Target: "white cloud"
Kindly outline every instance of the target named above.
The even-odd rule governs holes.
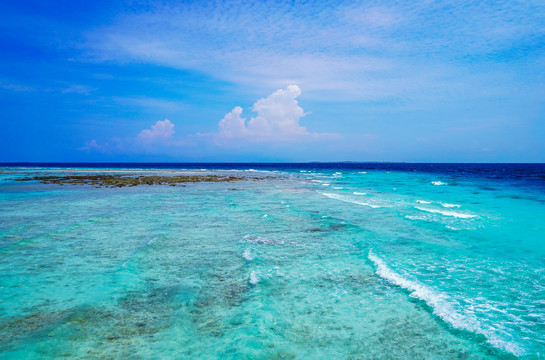
[[[94,151],[111,154],[115,153],[134,154],[156,154],[175,153],[184,147],[196,145],[196,142],[188,137],[174,138],[174,129],[175,125],[167,119],[154,123],[149,129],[141,130],[137,136],[119,137],[114,137],[99,143],[94,139],[85,142],[85,145],[77,149],[86,152]]]
[[[240,118],[243,110],[240,106],[236,106],[232,111],[225,115],[223,119],[219,123],[220,132],[220,136],[227,138],[235,138],[248,136],[250,132],[245,125],[246,118]]]
[[[222,0],[212,2],[202,1],[187,5],[165,2],[155,3],[145,10],[135,13],[128,12],[117,18],[108,26],[101,27],[90,33],[86,45],[91,56],[100,61],[140,62],[198,71],[216,78],[244,85],[257,93],[265,89],[295,83],[304,87],[308,98],[331,101],[401,99],[451,99],[456,95],[463,97],[488,96],[497,79],[516,65],[516,57],[503,67],[489,66],[488,59],[504,62],[498,55],[505,51],[510,52],[519,44],[532,44],[544,35],[545,5],[540,1],[510,2],[458,2],[418,0],[410,2],[364,1],[327,1],[318,5],[312,2],[252,2],[240,4]],[[515,56],[527,56],[523,48]]]
[[[296,85],[290,85],[283,89],[277,90],[272,94],[255,102],[251,109],[258,114],[248,120],[241,116],[243,111],[241,107],[237,106],[222,119],[218,124],[219,128],[218,138],[224,141],[228,139],[238,139],[243,138],[248,140],[257,142],[280,141],[291,141],[306,138],[314,138],[328,136],[333,134],[320,134],[307,132],[307,129],[299,124],[300,119],[306,115],[304,111],[299,105],[296,99],[301,93],[300,88]]]
[[[164,142],[170,139],[174,133],[174,124],[167,119],[161,121],[157,121],[153,126],[152,124],[151,129],[145,129],[140,132],[137,138],[139,140],[146,143]]]
[[[218,146],[227,145],[250,145],[260,143],[260,148],[264,143],[289,142],[297,142],[340,138],[340,134],[310,132],[300,124],[300,119],[307,115],[296,99],[301,95],[301,89],[296,85],[290,85],[285,88],[277,90],[267,97],[257,100],[250,109],[256,114],[249,119],[242,116],[243,111],[242,107],[238,106],[224,116],[218,124],[218,132],[190,134],[175,136],[174,123],[167,119],[158,121],[149,128],[141,130],[136,137],[134,135],[126,137],[114,138],[99,143],[93,138],[77,150],[84,151],[96,151],[106,153],[118,153],[135,154],[139,153],[152,154],[187,154],[184,148],[200,145],[214,145]]]

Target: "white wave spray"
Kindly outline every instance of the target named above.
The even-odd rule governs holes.
[[[376,205],[356,200],[353,200],[341,195],[330,193],[322,193],[322,195],[323,195],[330,198],[347,202],[364,206],[368,206],[372,208],[380,208],[381,206]]]
[[[444,210],[435,209],[419,207],[420,206],[415,206],[416,209],[432,213],[437,213],[446,216],[448,216],[460,218],[473,218],[478,216],[476,215],[463,213],[459,212]]]
[[[386,265],[382,259],[378,257],[370,249],[368,257],[376,267],[376,274],[393,284],[410,291],[410,296],[422,300],[433,309],[434,314],[457,329],[464,330],[483,335],[487,338],[488,343],[504,351],[509,352],[517,356],[525,354],[518,345],[504,340],[496,335],[493,327],[485,327],[472,315],[461,314],[455,310],[453,304],[449,301],[449,297],[445,294],[438,292],[431,288],[414,280],[407,279],[392,270]]]

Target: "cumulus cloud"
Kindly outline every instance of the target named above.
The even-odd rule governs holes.
[[[301,89],[296,85],[289,85],[287,88],[278,90],[269,96],[256,101],[252,107],[252,109],[257,115],[249,119],[242,117],[243,108],[237,106],[222,119],[219,123],[219,130],[218,137],[222,140],[240,138],[244,138],[253,141],[286,141],[312,137],[320,137],[328,134],[309,133],[307,129],[299,124],[300,119],[306,115],[304,111],[299,105],[296,99],[301,93]]]
[[[220,136],[227,138],[232,138],[243,137],[249,135],[250,131],[245,127],[246,118],[241,117],[243,110],[240,106],[236,106],[232,111],[225,115],[223,119],[219,122]]]
[[[151,129],[145,129],[140,132],[137,137],[138,140],[147,143],[162,142],[166,141],[170,139],[174,133],[174,124],[167,119],[161,121],[157,121],[153,126],[152,124]]]
[[[267,97],[257,100],[251,108],[255,116],[248,118],[243,116],[243,108],[237,105],[218,122],[218,132],[179,135],[175,135],[175,124],[168,119],[157,121],[147,129],[143,129],[135,136],[113,138],[100,143],[93,139],[86,142],[84,146],[80,147],[79,151],[97,151],[105,153],[134,153],[159,154],[166,153],[173,154],[178,153],[182,154],[188,146],[201,145],[205,146],[212,145],[220,146],[225,145],[248,145],[260,143],[290,142],[339,138],[340,134],[310,132],[300,124],[300,120],[307,115],[296,99],[301,95],[301,89],[296,85],[290,85],[285,88],[277,90]]]
[[[176,138],[174,135],[174,130],[175,124],[167,119],[155,122],[150,128],[141,130],[136,136],[114,137],[101,142],[94,139],[85,142],[85,145],[77,150],[89,152],[93,151],[112,154],[114,153],[135,154],[152,154],[175,153],[184,147],[197,145],[195,141],[191,139],[191,136],[180,137]]]

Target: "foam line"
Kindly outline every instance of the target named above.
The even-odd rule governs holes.
[[[437,213],[446,216],[448,216],[460,218],[473,218],[478,216],[476,215],[463,213],[452,211],[447,210],[433,209],[416,206],[415,207],[416,209],[432,213]]]
[[[483,335],[487,338],[488,343],[495,347],[518,356],[525,354],[517,344],[503,340],[496,335],[493,328],[487,328],[477,320],[474,316],[461,314],[455,310],[448,296],[414,280],[407,279],[397,273],[389,268],[382,259],[369,250],[368,257],[374,264],[376,268],[376,274],[382,278],[393,284],[410,291],[410,296],[422,300],[433,309],[434,314],[457,329],[464,330]]]
[[[370,203],[349,199],[341,195],[330,193],[322,193],[322,195],[323,195],[330,198],[340,200],[342,201],[360,205],[364,206],[368,206],[372,208],[380,208],[380,206],[371,204]]]

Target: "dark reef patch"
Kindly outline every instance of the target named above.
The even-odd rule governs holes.
[[[15,316],[6,318],[0,322],[0,351],[3,349],[8,349],[17,343],[29,337],[43,332],[64,320],[70,313],[70,311],[66,310],[62,311],[37,312],[21,316]]]
[[[159,185],[182,186],[186,183],[209,182],[229,182],[255,180],[260,180],[267,179],[263,177],[220,176],[216,175],[187,175],[165,176],[152,175],[134,176],[115,174],[92,174],[88,175],[71,175],[49,176],[32,176],[13,179],[17,181],[38,181],[45,184],[57,184],[62,185],[66,184],[75,185],[92,185],[98,187],[120,187],[146,185]]]

